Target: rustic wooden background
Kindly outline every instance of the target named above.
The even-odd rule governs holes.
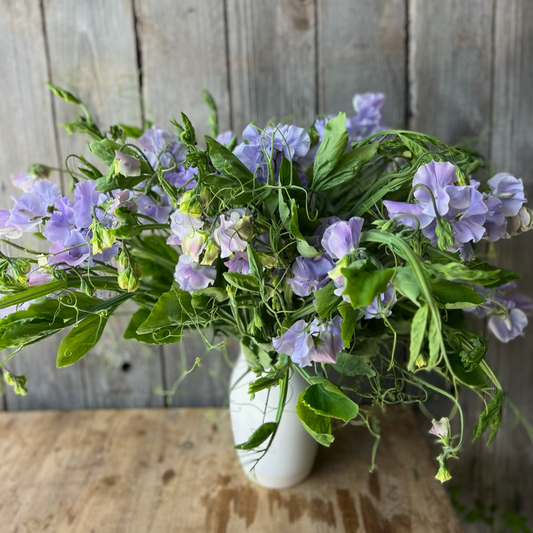
[[[386,117],[388,124],[421,130],[453,143],[468,139],[488,157],[495,171],[506,170],[523,179],[530,195],[533,191],[533,2],[527,0],[270,0],[266,2],[243,0],[0,0],[0,208],[8,207],[14,190],[8,175],[26,170],[30,161],[59,166],[68,154],[85,149],[83,138],[69,137],[57,124],[74,118],[75,108],[53,97],[43,84],[48,80],[80,95],[102,126],[118,121],[140,125],[145,117],[165,126],[170,118],[185,110],[203,134],[208,113],[200,97],[201,88],[208,87],[219,105],[221,128],[240,132],[247,121],[295,115],[294,120],[311,119],[316,113],[350,111],[354,92],[379,91],[386,93]],[[57,371],[54,365],[56,338],[27,350],[11,365],[15,372],[28,374],[30,394],[24,398],[9,393],[0,400],[2,409],[129,407],[165,406],[165,399],[156,389],[170,389],[196,355],[206,356],[202,343],[194,335],[179,347],[148,348],[120,339],[128,317],[117,317],[96,350],[74,367]],[[500,436],[487,450],[482,443],[468,446],[454,469],[468,502],[478,498],[497,504],[500,511],[513,507],[533,518],[533,447],[522,430],[514,430],[512,413],[507,412]],[[493,343],[488,359],[518,407],[533,421],[533,332],[527,337],[504,346]],[[220,353],[214,353],[180,385],[171,405],[219,405],[226,400],[228,367]],[[533,297],[533,277],[531,266],[533,236],[529,235],[497,246],[495,261],[522,274],[522,289]],[[479,405],[474,398],[465,398],[470,431]],[[486,531],[476,523],[469,531]]]

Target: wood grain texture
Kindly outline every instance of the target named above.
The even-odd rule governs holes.
[[[73,2],[66,0],[44,0],[43,8],[50,59],[51,81],[57,85],[71,91],[85,103],[102,132],[112,124],[121,122],[139,127],[142,123],[133,9],[131,0],[121,0],[110,2],[103,0],[84,0]],[[78,153],[93,158],[86,146],[88,137],[81,135],[68,135],[61,127],[59,138],[62,159],[71,153]],[[58,123],[70,122],[80,114],[80,108],[55,97],[53,101]]]
[[[372,439],[364,428],[348,427],[336,432],[336,441],[330,449],[321,448],[312,476],[298,487],[280,491],[264,489],[251,484],[240,469],[232,444],[227,411],[205,409],[169,409],[160,410],[0,413],[0,485],[3,496],[0,507],[6,533],[48,531],[73,533],[90,531],[121,533],[181,533],[299,532],[396,533],[453,533],[461,531],[442,486],[434,479],[435,465],[418,431],[410,410],[391,409],[382,421],[383,437],[377,456],[379,470],[371,475],[368,470]]]
[[[326,0],[318,0],[318,66],[319,112],[324,113],[353,112],[352,100],[355,93],[372,92],[383,92],[386,97],[384,110],[386,123],[392,126],[405,126],[407,50],[406,33],[406,5],[404,0],[365,0],[357,2],[342,0],[333,2]]]
[[[20,2],[0,1],[0,69],[7,74],[2,77],[0,105],[0,208],[11,208],[10,195],[19,195],[23,192],[15,188],[9,178],[10,174],[26,171],[33,161],[54,166],[58,165],[57,149],[51,103],[51,94],[44,84],[48,80],[46,48],[39,0],[25,0]],[[8,409],[44,408],[49,407],[59,408],[69,404],[74,408],[84,407],[83,397],[78,395],[82,388],[80,368],[71,368],[60,374],[55,372],[55,356],[58,340],[50,339],[41,345],[29,347],[8,363],[8,369],[17,374],[27,374],[29,381],[28,387],[36,394],[27,397],[16,396],[8,386],[6,395]],[[30,237],[23,241],[34,248],[40,246],[39,241]],[[60,178],[53,176],[57,183]],[[2,354],[2,358],[7,355],[7,351]],[[67,401],[72,396],[72,402]]]
[[[140,49],[143,97],[146,117],[164,128],[172,128],[168,121],[172,118],[180,119],[180,112],[184,111],[192,121],[200,138],[210,132],[206,122],[210,112],[201,97],[202,88],[208,88],[218,105],[221,132],[230,128],[229,95],[226,50],[226,33],[224,4],[223,0],[204,0],[200,3],[193,0],[147,2],[143,0],[136,0],[137,28]]]
[[[466,3],[459,0],[449,0],[445,2],[429,2],[422,0],[409,0],[409,51],[410,109],[411,113],[410,128],[437,136],[447,142],[453,143],[482,136],[474,146],[488,156],[490,142],[492,51],[493,0],[472,0]]]
[[[250,0],[228,0],[229,67],[230,71],[233,129],[239,133],[252,120],[262,127],[271,119],[290,120],[294,123],[308,123],[317,113],[316,82],[316,32],[315,5],[313,0],[272,0],[267,3]]]
[[[505,1],[497,0],[495,14],[495,44],[493,102],[493,127],[491,139],[491,161],[494,172],[507,171],[524,180],[527,198],[533,198],[533,153],[531,149],[531,119],[533,112],[533,3],[521,0]],[[533,471],[533,446],[522,427],[514,428],[514,415],[508,407],[504,411],[502,427],[496,440],[487,449],[482,442],[473,449],[472,466],[463,480],[465,492],[473,492],[484,501],[497,504],[500,513],[513,508],[529,518],[529,525],[533,527],[533,510],[531,503],[533,492],[533,480],[529,473]],[[529,421],[533,421],[533,361],[531,324],[526,331],[526,336],[503,345],[489,333],[490,345],[488,360],[505,390]],[[494,263],[517,272],[522,276],[518,283],[518,289],[533,298],[533,235],[529,233],[506,241],[500,241],[495,248]],[[478,533],[488,533],[488,528],[479,525],[471,530]]]

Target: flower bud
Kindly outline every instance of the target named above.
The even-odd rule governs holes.
[[[253,217],[250,215],[246,216],[242,216],[234,225],[235,230],[236,230],[240,237],[246,240],[249,240],[253,234]]]
[[[217,258],[219,254],[220,250],[214,241],[211,238],[207,243],[205,250],[204,256],[201,262],[202,265],[211,265]]]
[[[440,218],[440,220],[437,224],[435,228],[435,232],[438,238],[438,247],[442,250],[446,250],[454,245],[454,237],[452,225],[447,220]]]
[[[190,233],[183,238],[182,243],[182,249],[183,253],[192,257],[195,262],[199,262],[199,258],[207,242],[209,233],[201,230],[197,230]]]
[[[526,232],[533,228],[533,210],[527,207],[522,206],[516,216],[510,217],[508,219],[508,233],[513,236]]]
[[[452,477],[444,463],[442,463],[439,468],[437,475],[434,477],[438,480],[442,483],[443,483],[451,479],[451,477]]]
[[[181,213],[195,217],[199,217],[202,213],[202,205],[198,196],[194,190],[184,192],[180,200],[179,209]]]
[[[278,264],[277,258],[270,255],[266,253],[256,251],[256,255],[258,256],[259,260],[264,267],[270,269],[275,268]]]
[[[134,292],[139,286],[142,275],[142,266],[138,263],[134,263],[132,268],[131,264],[123,272],[119,274],[117,281],[120,288],[129,292]]]
[[[115,159],[113,164],[114,170],[114,175],[121,174],[127,176],[136,177],[141,175],[141,161],[129,155],[119,151],[115,149]]]

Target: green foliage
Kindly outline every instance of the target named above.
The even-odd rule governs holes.
[[[102,314],[97,314],[88,317],[76,324],[66,337],[62,340],[58,348],[56,364],[57,368],[61,368],[69,366],[73,364],[85,356],[98,342],[105,328],[109,316]]]
[[[345,395],[340,388],[326,380],[320,382],[309,386],[306,390],[302,398],[307,407],[314,411],[316,414],[328,417],[337,418],[347,422],[357,416],[359,409],[358,405]]]
[[[476,306],[485,303],[485,299],[479,295],[473,290],[463,285],[459,285],[449,282],[432,283],[433,294],[439,303],[444,307],[450,309],[457,309]]]
[[[343,301],[341,297],[334,294],[335,289],[335,285],[331,282],[321,289],[320,289],[315,293],[316,303],[316,309],[319,317],[323,318],[327,318],[334,310],[338,308],[339,304]]]
[[[502,413],[504,394],[502,390],[497,390],[493,397],[484,411],[480,414],[478,422],[474,429],[473,441],[477,440],[480,437],[490,428],[492,429],[486,444],[488,446],[493,441],[497,434],[501,424],[502,418]]]
[[[376,374],[375,370],[365,362],[365,358],[359,355],[345,352],[342,352],[337,355],[337,361],[333,366],[340,374],[348,376],[359,376],[374,377]]]
[[[409,357],[408,369],[412,371],[415,369],[415,365],[421,353],[424,341],[428,319],[429,312],[429,308],[426,302],[419,308],[412,319],[410,340]]]
[[[331,433],[331,421],[329,417],[322,416],[318,414],[304,403],[303,396],[307,393],[304,391],[300,394],[296,409],[298,416],[304,427],[313,438],[320,444],[328,447],[335,440]]]
[[[343,294],[349,296],[351,304],[355,308],[362,308],[370,305],[377,296],[387,290],[387,285],[394,274],[394,270],[389,268],[380,270],[370,261],[355,261],[351,266],[340,269],[345,281],[345,287]]]
[[[235,449],[244,450],[251,450],[256,448],[264,442],[270,437],[271,437],[276,430],[278,425],[276,422],[268,422],[263,424],[257,429],[253,432],[249,439],[245,443],[239,444],[234,446]]]

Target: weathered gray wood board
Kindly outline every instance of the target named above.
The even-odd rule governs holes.
[[[209,90],[218,104],[221,132],[230,128],[230,110],[227,68],[225,20],[224,3],[218,0],[182,0],[178,2],[171,0],[159,0],[155,1],[135,0],[140,66],[145,117],[163,127],[170,128],[169,120],[173,118],[180,120],[180,112],[185,112],[193,122],[201,140],[204,133],[210,133],[206,121],[210,112],[202,100],[201,92],[204,87]]]
[[[289,118],[294,123],[306,123],[314,117],[317,111],[316,64],[316,34],[315,5],[312,0],[272,0],[268,2],[255,2],[251,0],[228,0],[227,5],[230,80],[233,128],[239,133],[247,123],[253,120],[262,128],[270,118],[280,120]]]
[[[391,127],[405,126],[406,96],[407,91],[406,78],[406,6],[404,0],[366,0],[355,2],[348,0],[334,1],[318,0],[318,86],[319,94],[318,107],[320,113],[353,112],[352,100],[355,93],[374,92],[379,91],[385,93],[385,119]]]

